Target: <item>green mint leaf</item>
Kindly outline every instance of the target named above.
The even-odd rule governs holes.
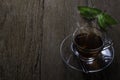
[[[118,22],[112,17],[108,14],[104,13],[103,14],[106,24],[113,25],[117,24]]]
[[[104,30],[107,28],[105,27],[109,25],[107,24],[106,23],[105,18],[103,14],[99,14],[97,17],[97,21],[100,28]]]
[[[98,15],[97,18],[98,24],[100,27],[101,28],[105,30],[107,26],[108,27],[111,25],[117,24],[117,21],[109,15],[105,13],[102,13]]]
[[[101,13],[102,11],[96,8],[93,8],[85,6],[78,6],[78,9],[81,15],[86,18],[89,19],[94,19],[97,15]]]
[[[100,28],[104,30],[106,30],[106,27],[109,27],[110,25],[114,25],[118,23],[115,19],[108,14],[103,12],[100,10],[96,8],[93,8],[85,6],[78,6],[78,9],[80,13],[83,17],[89,21],[94,21],[92,20],[97,19],[97,22]]]

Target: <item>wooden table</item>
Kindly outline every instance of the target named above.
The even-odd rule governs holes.
[[[100,72],[96,73],[86,74],[70,69],[67,68],[63,63],[61,59],[60,52],[59,50],[61,41],[68,35],[72,33],[75,29],[76,27],[76,23],[79,19],[80,18],[78,13],[77,12],[77,6],[80,5],[87,5],[88,0],[0,0],[0,80],[120,80],[120,29],[119,24],[115,26],[111,29],[110,28],[109,33],[114,41],[115,55],[114,61],[113,62],[111,66],[110,66],[106,69]],[[96,7],[106,10],[113,16],[118,19],[120,19],[120,0],[96,0],[95,3]],[[104,4],[104,1],[106,1],[106,4]]]

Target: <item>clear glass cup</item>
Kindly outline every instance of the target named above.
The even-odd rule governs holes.
[[[96,72],[100,71],[106,68],[112,63],[114,56],[114,52],[113,43],[111,39],[107,36],[105,32],[100,30],[99,28],[95,26],[95,27],[92,25],[86,24],[83,26],[77,27],[75,31],[71,34],[65,37],[60,46],[60,54],[63,61],[67,65],[71,68],[75,70],[80,71],[87,73]]]
[[[74,32],[72,38],[72,49],[74,53],[79,59],[83,61],[87,61],[87,62],[95,60],[101,53],[102,50],[104,49],[104,50],[108,48],[113,44],[111,39],[107,37],[106,33],[102,31],[98,28],[97,27],[93,27],[93,25],[89,25],[87,24],[82,27],[78,27]]]

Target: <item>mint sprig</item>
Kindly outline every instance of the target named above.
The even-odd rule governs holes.
[[[78,10],[79,10],[81,15],[85,18],[90,19],[94,19],[97,15],[101,13],[102,11],[96,8],[92,8],[85,6],[78,6]]]
[[[100,10],[100,9],[88,7],[86,6],[78,6],[78,9],[80,13],[84,18],[88,20],[92,20],[97,19],[97,22],[100,28],[105,30],[107,26],[108,28],[109,26],[117,24],[117,20],[116,20],[108,14]]]

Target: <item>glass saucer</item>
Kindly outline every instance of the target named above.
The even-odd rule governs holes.
[[[97,72],[102,70],[106,68],[112,63],[114,56],[114,50],[113,46],[110,47],[106,49],[103,49],[103,51],[101,51],[100,55],[94,60],[93,61],[89,61],[85,62],[86,61],[81,61],[81,60],[77,58],[76,53],[73,52],[72,43],[72,34],[68,36],[62,41],[62,42],[60,46],[60,53],[63,61],[71,68],[75,70],[80,71],[87,73],[92,72]]]

